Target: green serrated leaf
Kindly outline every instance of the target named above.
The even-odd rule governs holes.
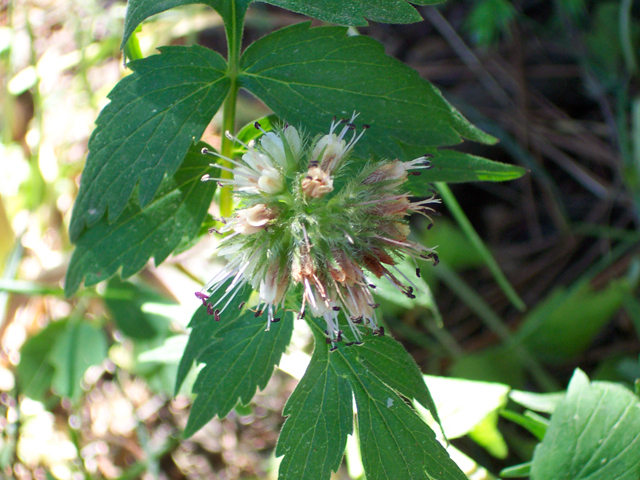
[[[356,372],[349,379],[353,389],[358,410],[357,423],[363,462],[367,478],[371,480],[387,479],[391,480],[412,479],[467,480],[466,476],[449,457],[442,445],[437,441],[434,433],[396,393],[366,370],[358,369],[354,363],[349,364]]]
[[[158,265],[185,239],[192,238],[196,235],[210,205],[216,188],[215,182],[201,182],[200,179],[205,172],[210,171],[209,159],[199,151],[206,144],[200,143],[191,148],[179,170],[172,176],[164,179],[153,201],[142,210],[134,197],[115,223],[109,223],[105,217],[98,223],[90,228],[79,238],[68,269],[65,284],[65,293],[68,297],[73,294],[84,280],[86,286],[93,285],[108,278],[122,266],[121,277],[127,278],[141,269],[152,256]]]
[[[82,392],[81,381],[87,369],[91,366],[100,364],[107,357],[107,342],[104,332],[100,329],[88,323],[80,322],[68,322],[65,330],[57,339],[48,358],[55,370],[52,380],[52,387],[60,396],[70,398],[74,400],[78,398]]]
[[[285,455],[280,465],[278,479],[319,480],[329,479],[332,471],[336,472],[341,463],[348,435],[352,433],[353,425],[352,395],[350,385],[337,369],[326,347],[325,338],[315,330],[316,347],[309,366],[304,376],[287,402],[283,415],[288,417],[281,431],[276,449],[276,456]]]
[[[355,397],[357,406],[358,432],[366,475],[369,480],[388,479],[400,480],[409,479],[447,479],[466,480],[465,476],[438,442],[433,432],[417,415],[390,384],[402,390],[407,397],[424,394],[419,387],[403,378],[405,372],[397,370],[395,380],[389,373],[392,364],[397,369],[412,368],[401,361],[376,360],[372,358],[375,354],[384,355],[386,349],[395,350],[391,339],[367,337],[363,346],[346,346],[340,342],[336,351],[328,353],[329,346],[325,342],[321,320],[306,318],[317,340],[311,364],[316,370],[309,369],[301,383],[303,389],[299,394],[294,391],[296,406],[315,407],[306,415],[313,418],[295,419],[285,441],[279,441],[279,454],[285,454],[282,465],[286,465],[286,469],[280,471],[279,480],[298,480],[300,471],[291,466],[300,463],[286,456],[308,452],[305,464],[311,467],[306,478],[329,479],[330,469],[322,465],[323,461],[336,469],[338,451],[342,454],[350,427],[344,419],[337,423],[335,418],[322,418],[318,425],[316,417],[328,417],[336,414],[337,403],[349,404],[353,398],[347,389],[336,387],[336,382],[347,380]],[[304,445],[294,448],[293,438],[306,439],[311,428],[329,426],[334,430],[315,437],[314,448]],[[324,375],[330,385],[324,393],[329,399],[324,402],[320,386],[312,381],[319,375]],[[323,443],[323,437],[339,444],[333,446]],[[286,452],[281,444],[290,448]]]
[[[114,222],[125,209],[137,184],[139,205],[145,207],[153,198],[165,174],[172,175],[178,169],[191,145],[200,138],[206,127],[222,103],[229,89],[229,80],[226,76],[226,62],[218,53],[199,46],[186,47],[163,47],[160,54],[130,63],[133,73],[120,81],[109,95],[111,102],[101,112],[96,122],[96,127],[89,141],[89,153],[74,208],[69,230],[72,241],[77,242],[85,228],[98,223],[108,208],[108,223]]]
[[[127,8],[123,38],[120,48],[124,48],[130,37],[136,29],[143,21],[152,16],[167,10],[181,6],[192,4],[202,4],[207,5],[213,8],[222,16],[225,23],[231,22],[234,19],[242,18],[251,0],[129,0],[127,4]]]
[[[369,338],[356,352],[362,365],[380,380],[390,387],[409,399],[414,399],[430,412],[439,425],[440,421],[436,405],[418,367],[413,359],[399,342],[387,336]]]
[[[148,18],[154,15],[173,8],[196,3],[209,5],[212,6],[220,2],[216,0],[129,0],[127,4],[127,9],[125,19],[123,38],[121,45],[121,49],[123,49],[131,36],[139,25]]]
[[[533,458],[531,472],[531,480],[558,480],[563,479],[580,480],[584,479],[595,480],[637,480],[640,475],[640,403],[633,393],[620,385],[604,382],[591,382],[583,371],[576,370],[569,385],[566,398],[559,404],[552,417],[543,442],[536,447]]]
[[[16,370],[18,383],[21,393],[34,400],[42,401],[51,386],[51,380],[54,373],[54,369],[49,360],[49,355],[53,347],[57,342],[58,338],[65,333],[67,321],[65,320],[51,323],[37,334],[27,340],[23,345],[20,352],[20,361],[17,366]]]
[[[413,23],[422,21],[420,14],[406,0],[267,0],[262,0],[267,3],[328,22],[341,25],[364,26],[368,24],[367,20],[384,23],[402,24]],[[418,5],[426,5],[440,3],[445,0],[412,0],[411,3]]]
[[[239,400],[242,404],[248,404],[258,388],[263,389],[266,385],[286,348],[290,342],[293,329],[293,314],[286,313],[279,322],[270,324],[270,330],[266,331],[265,315],[257,319],[252,311],[248,310],[233,319],[224,318],[208,346],[199,356],[198,360],[205,364],[194,385],[193,392],[197,394],[184,433],[185,438],[191,436],[216,415],[221,418],[227,415]]]
[[[475,128],[454,109],[430,83],[420,77],[417,72],[384,53],[383,46],[374,40],[363,36],[347,37],[345,27],[326,27],[310,28],[310,23],[303,23],[279,30],[253,43],[243,54],[239,79],[242,86],[258,97],[281,118],[292,124],[304,126],[311,135],[326,132],[333,116],[348,117],[355,111],[361,113],[357,120],[371,127],[356,146],[356,155],[366,156],[370,151],[381,157],[406,158],[399,142],[424,147],[458,144],[464,138],[492,144],[495,139]]]
[[[201,362],[201,355],[212,343],[216,334],[223,324],[207,313],[207,308],[203,305],[195,311],[188,325],[191,330],[188,342],[178,368],[175,390],[176,395],[184,380],[195,362]],[[230,320],[238,317],[241,313],[241,306],[248,300],[252,290],[247,283],[239,288],[226,307],[224,318]],[[229,279],[207,301],[222,310],[227,301],[225,295],[226,289],[233,281]]]

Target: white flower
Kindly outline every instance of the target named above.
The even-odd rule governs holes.
[[[213,178],[207,174],[202,177],[202,181],[217,181],[224,185],[232,185],[238,191],[256,194],[261,194],[274,195],[282,192],[284,185],[284,177],[280,166],[275,166],[268,155],[255,149],[254,144],[245,145],[248,151],[242,157],[242,162],[226,157],[205,148],[201,152],[205,154],[210,154],[226,160],[234,166],[234,168],[228,168],[222,165],[216,164],[211,164],[212,167],[216,167],[232,173],[233,179]]]
[[[260,138],[260,147],[275,163],[286,172],[290,169],[290,166],[296,166],[302,151],[302,142],[299,134],[296,128],[288,125],[280,132],[265,132],[258,123],[256,127],[263,131],[264,135]],[[287,149],[287,145],[293,161],[293,165],[289,165],[289,161],[287,155]]]
[[[285,151],[283,142],[279,135],[273,132],[268,132],[260,138],[260,146],[268,156],[276,162],[281,168],[286,169],[287,165],[286,153]]]
[[[329,174],[336,172],[342,163],[343,159],[347,156],[369,126],[366,126],[358,136],[355,132],[355,125],[352,123],[359,114],[354,113],[349,121],[343,120],[337,121],[333,120],[328,134],[320,138],[313,149],[312,154],[312,162],[317,165],[324,171]],[[354,130],[354,135],[348,143],[343,139],[349,130]],[[334,133],[337,127],[344,123],[345,125],[339,134]]]

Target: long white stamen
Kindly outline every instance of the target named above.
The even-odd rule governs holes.
[[[242,165],[235,160],[231,158],[218,153],[214,151],[203,148],[202,151],[203,154],[211,155],[225,160],[235,165],[240,166]],[[210,166],[215,167],[219,166],[219,164],[215,163],[211,163]]]
[[[223,313],[236,296],[241,289],[242,285],[247,281],[243,281],[240,285],[239,287],[232,291],[233,293],[229,299],[219,312]],[[227,295],[230,292],[227,292],[223,297]]]
[[[226,138],[228,138],[228,139],[238,143],[248,150],[252,150],[252,147],[243,142],[233,135],[228,131],[226,131],[225,134]]]

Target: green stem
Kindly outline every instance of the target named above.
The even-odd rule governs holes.
[[[526,310],[526,305],[509,282],[490,252],[481,239],[473,227],[452,193],[447,184],[440,182],[435,184],[444,202],[467,237],[482,257],[486,265],[507,297],[516,308],[521,311]]]
[[[223,122],[222,126],[223,132],[221,148],[221,155],[231,158],[233,154],[233,144],[235,143],[226,136],[226,132],[234,133],[237,94],[238,89],[237,78],[232,76],[230,90],[225,102],[223,112]],[[219,203],[221,216],[226,217],[230,216],[233,210],[232,190],[231,186],[223,186],[221,190]],[[231,178],[232,174],[224,169],[221,173],[221,178]],[[232,168],[229,162],[223,160],[222,165],[228,168]]]
[[[138,60],[144,58],[136,34],[142,30],[140,25],[131,35],[129,39],[125,45],[123,51],[123,60],[126,66],[127,60],[131,61]]]
[[[245,8],[237,5],[236,1],[229,1],[225,17],[225,26],[228,49],[228,67],[227,74],[230,80],[230,89],[224,104],[223,111],[221,155],[231,158],[233,154],[234,141],[226,137],[226,132],[235,133],[236,104],[239,85],[238,77],[239,73],[240,51],[242,38]],[[232,190],[230,186],[226,186],[221,189],[220,198],[220,212],[222,217],[229,217],[233,211]],[[221,178],[231,178],[231,172],[222,171]],[[232,167],[228,162],[222,161],[223,166]]]

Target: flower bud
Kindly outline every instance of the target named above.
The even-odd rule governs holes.
[[[407,180],[407,172],[404,166],[404,163],[397,160],[393,161],[393,162],[382,165],[369,175],[363,182],[363,184],[368,185],[384,181],[401,180],[401,183]]]
[[[277,165],[284,169],[287,167],[287,160],[283,142],[279,135],[273,132],[268,132],[260,138],[260,145],[263,151],[274,160]]]
[[[338,282],[348,285],[352,285],[362,280],[363,276],[362,270],[358,267],[356,263],[352,260],[341,250],[337,249],[333,249],[331,253],[333,257],[333,261],[330,265],[330,274],[332,278]]]
[[[289,276],[288,272],[281,272],[279,261],[275,261],[268,268],[265,276],[260,283],[259,294],[261,302],[269,304],[277,304],[281,302],[288,285],[289,280]]]
[[[292,126],[286,126],[283,131],[285,138],[289,145],[292,154],[294,159],[297,160],[299,159],[302,152],[302,142],[299,134],[296,128]]]
[[[317,143],[312,152],[312,161],[318,163],[321,169],[329,174],[336,170],[340,164],[346,151],[347,142],[335,134],[331,133],[331,134],[323,136]]]
[[[279,193],[283,190],[284,186],[284,180],[280,171],[273,167],[268,167],[263,170],[261,175],[258,180],[257,185],[260,190],[265,193],[270,194],[275,194]]]
[[[332,191],[333,189],[333,179],[329,174],[317,167],[313,167],[308,170],[307,174],[303,179],[301,183],[301,187],[304,194],[309,197],[315,198],[319,198]]]
[[[384,198],[374,204],[368,209],[369,213],[382,217],[397,215],[404,216],[411,205],[409,200],[405,195],[398,198],[396,197]]]
[[[203,153],[210,153],[226,161],[214,164],[216,168],[233,174],[233,178],[213,178],[205,176],[206,180],[234,186],[247,207],[239,210],[220,230],[234,233],[223,238],[219,254],[228,261],[198,296],[217,321],[225,315],[225,309],[244,284],[258,290],[260,302],[254,309],[256,318],[267,312],[267,329],[280,319],[278,312],[297,302],[284,302],[291,284],[302,295],[299,312],[301,319],[306,312],[325,319],[327,342],[332,344],[331,352],[338,348],[337,343],[344,341],[347,346],[361,343],[364,328],[372,331],[375,336],[385,332],[378,326],[373,295],[375,287],[367,278],[383,277],[409,298],[417,298],[411,282],[395,265],[403,256],[438,261],[435,251],[407,240],[410,227],[404,216],[417,212],[428,218],[438,200],[433,197],[411,202],[409,193],[402,186],[409,176],[421,173],[409,171],[430,168],[426,155],[408,162],[384,161],[365,167],[360,173],[340,168],[368,127],[363,124],[361,132],[354,122],[357,116],[354,112],[350,119],[333,120],[327,135],[321,136],[315,145],[303,142],[297,130],[289,125],[275,132],[267,132],[256,122],[263,135],[256,141],[245,144],[227,133],[227,137],[243,145],[247,150],[241,159],[232,159],[205,149]],[[206,300],[218,297],[217,304]]]
[[[236,214],[236,218],[231,222],[229,224],[235,232],[244,235],[248,235],[259,232],[265,228],[271,220],[273,220],[277,215],[274,211],[270,209],[264,204],[257,204],[250,208],[238,210]]]

